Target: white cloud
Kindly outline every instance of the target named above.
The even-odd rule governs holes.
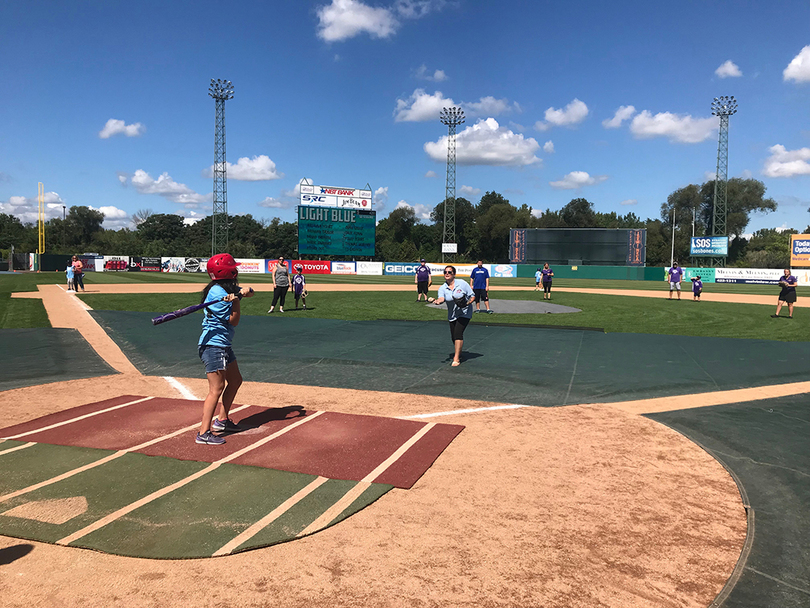
[[[765,162],[763,174],[773,178],[791,177],[799,175],[810,175],[810,148],[803,148],[796,150],[788,150],[782,145],[777,144],[768,149],[771,155]]]
[[[734,63],[730,60],[727,60],[715,70],[715,74],[720,78],[736,77],[740,77],[743,75],[739,67]]]
[[[549,154],[554,153],[555,151],[553,141],[549,140],[543,145],[543,151]]]
[[[374,192],[372,201],[373,203],[373,207],[378,211],[382,210],[386,205],[388,201],[388,187],[380,187]]]
[[[431,81],[436,82],[441,82],[447,80],[447,77],[444,71],[437,69],[431,74],[427,73],[427,68],[425,64],[422,64],[415,72],[415,77],[418,79]]]
[[[178,214],[185,218],[183,220],[184,225],[192,225],[203,219],[209,215],[206,213],[199,213],[194,211],[190,211],[184,217],[182,214]]]
[[[469,117],[478,116],[494,116],[514,110],[520,112],[520,106],[516,103],[510,103],[508,99],[497,99],[491,96],[482,97],[476,102],[463,102],[457,103],[451,98],[445,98],[440,90],[428,95],[424,89],[418,88],[408,99],[397,99],[394,115],[396,122],[409,122],[438,121],[441,110],[445,107],[460,106]]]
[[[419,204],[411,205],[404,200],[400,200],[396,205],[395,209],[404,208],[410,208],[414,210],[417,219],[422,220],[429,220],[432,208],[427,205]]]
[[[601,124],[606,128],[617,128],[621,126],[624,121],[630,119],[635,113],[635,107],[631,105],[626,106],[620,106],[616,111],[613,118],[604,120]]]
[[[602,182],[606,180],[608,176],[590,176],[587,172],[581,171],[574,171],[569,173],[560,180],[548,183],[555,189],[577,189],[586,186],[594,185]]]
[[[436,178],[437,176],[436,172],[431,170],[430,170],[426,172],[425,177],[430,178]]]
[[[139,194],[157,194],[175,203],[182,204],[189,208],[193,208],[213,200],[213,193],[205,195],[198,194],[184,184],[176,182],[165,172],[156,180],[143,170],[139,169],[135,172],[130,182]]]
[[[625,206],[629,206],[636,205],[638,204],[638,200],[634,199],[627,199],[620,202],[620,205]]]
[[[37,197],[12,196],[4,203],[0,201],[0,212],[17,217],[22,223],[36,223],[38,220],[38,209],[39,205]],[[45,192],[43,196],[45,221],[56,218],[62,218],[63,214],[62,206],[66,204],[56,192]]]
[[[258,206],[266,208],[275,208],[279,209],[286,208],[290,208],[297,204],[297,201],[286,198],[284,200],[268,196],[263,200],[257,203]]]
[[[513,132],[505,127],[501,127],[493,117],[485,120],[480,120],[457,135],[456,159],[459,165],[524,166],[541,162],[535,154],[541,148],[536,140]],[[424,143],[424,148],[429,157],[438,162],[445,162],[447,153],[447,135],[437,141]]]
[[[437,91],[431,95],[427,94],[423,89],[416,89],[409,99],[397,99],[394,115],[396,122],[413,121],[411,122],[438,120],[442,108],[456,105],[454,101],[450,98],[445,98],[441,92]]]
[[[543,210],[539,209],[531,208],[530,214],[534,217],[539,219],[543,214]]]
[[[117,177],[122,186],[126,187],[130,176],[126,172],[122,172],[121,171],[117,172]]]
[[[671,142],[690,143],[698,143],[710,138],[718,127],[718,122],[716,118],[694,118],[690,115],[680,115],[667,112],[652,115],[649,111],[645,110],[634,117],[630,125],[630,130],[636,138],[643,139],[657,137],[667,137]]]
[[[104,220],[102,226],[105,229],[111,229],[116,230],[133,226],[130,214],[125,211],[114,206],[104,206],[97,208],[91,206],[90,209],[95,209],[104,214]]]
[[[109,119],[102,130],[99,133],[99,138],[106,139],[118,134],[123,134],[129,137],[139,136],[145,131],[145,127],[141,123],[137,123],[126,125],[124,120]]]
[[[589,113],[589,109],[585,103],[576,98],[564,108],[558,110],[550,106],[545,112],[545,122],[538,121],[535,125],[535,129],[542,131],[547,130],[553,126],[571,126],[580,123],[585,120]]]
[[[785,81],[792,80],[798,83],[805,82],[810,82],[810,45],[803,48],[799,53],[790,63],[783,72],[783,78]]]
[[[401,24],[400,19],[418,19],[435,10],[442,9],[446,0],[397,0],[391,7],[373,7],[356,0],[332,0],[332,4],[318,7],[317,12],[319,22],[317,36],[327,42],[339,42],[366,33],[373,38],[387,38],[395,34]]]
[[[245,157],[239,158],[236,164],[226,162],[227,178],[240,181],[268,181],[283,178],[285,174],[277,172],[275,163],[266,155],[259,155],[252,158]],[[213,177],[213,165],[202,174],[208,177]]]
[[[462,185],[459,189],[460,193],[471,197],[476,196],[481,193],[481,189],[465,185]]]

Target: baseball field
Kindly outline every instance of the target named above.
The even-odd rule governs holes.
[[[5,373],[0,376],[0,585],[4,606],[134,607],[235,606],[784,607],[810,606],[810,428],[806,288],[799,288],[794,318],[773,318],[778,290],[769,286],[707,285],[700,303],[685,289],[681,301],[669,300],[665,282],[555,280],[551,304],[573,312],[547,313],[531,279],[497,279],[489,293],[494,314],[475,314],[465,334],[461,366],[454,367],[445,310],[417,302],[412,278],[309,276],[306,311],[287,300],[284,313],[267,314],[273,291],[269,276],[239,276],[257,294],[244,300],[233,346],[244,378],[231,416],[241,427],[220,447],[193,443],[208,383],[196,352],[201,312],[153,327],[152,317],[199,302],[206,278],[192,275],[87,273],[85,293],[66,293],[63,274],[0,274],[0,335]]]

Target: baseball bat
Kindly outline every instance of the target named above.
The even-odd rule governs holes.
[[[221,300],[216,300],[195,305],[167,313],[151,319],[154,326],[171,320],[173,320],[185,316],[197,311],[211,306],[224,300],[224,298]],[[240,299],[243,297],[241,292],[236,295]],[[253,291],[251,287],[251,292]]]

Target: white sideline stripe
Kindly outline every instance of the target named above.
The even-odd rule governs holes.
[[[0,456],[27,448],[37,444],[35,443],[37,442],[31,442],[9,449],[8,450],[0,451]]]
[[[367,488],[371,486],[370,482],[361,481],[347,492],[343,497],[336,502],[319,517],[297,535],[295,537],[301,537],[315,532],[329,525],[338,515],[352,504]]]
[[[166,376],[164,379],[179,392],[185,399],[192,400],[201,400],[193,394],[189,389],[175,378]]]
[[[228,554],[258,533],[289,510],[304,498],[330,479],[320,476],[293,495],[261,519],[252,525],[226,544],[221,548],[212,554],[212,558]]]
[[[65,290],[61,285],[57,284],[56,283],[57,287],[58,287],[64,292]]]
[[[163,496],[168,494],[217,469],[222,465],[247,453],[290,431],[295,428],[316,418],[325,412],[319,411],[280,430],[232,454],[212,463],[207,467],[166,487],[160,489],[108,515],[64,538],[55,542],[60,545],[67,545],[90,533],[95,531],[105,526],[119,518]]]
[[[114,406],[101,410],[87,414],[71,419],[34,430],[21,433],[17,435],[0,438],[0,442],[5,440],[14,439],[28,435],[45,431],[65,425],[80,421],[91,417],[149,400],[154,399],[155,398],[150,396],[126,403]]]
[[[431,413],[408,416],[404,416],[405,419],[416,418],[427,418],[452,415],[457,414],[478,413],[476,412],[499,410],[518,409],[532,406],[517,404],[510,404],[508,405],[502,405],[489,407],[468,409],[454,410]]]
[[[83,466],[66,472],[58,476],[8,494],[0,496],[0,503],[20,495],[34,491],[41,488],[58,482],[83,472],[102,465],[121,457],[128,453],[142,449],[178,435],[195,429],[199,426],[195,424],[135,446],[119,451]],[[233,408],[230,412],[235,412],[252,406],[248,405],[244,405],[237,408]],[[27,445],[13,449],[21,449]],[[7,452],[1,452],[1,456]]]
[[[371,484],[377,478],[395,462],[411,447],[434,427],[437,423],[427,423],[387,459],[366,476],[346,493],[342,498],[337,501],[319,517],[297,535],[297,537],[305,536],[328,526],[336,517],[353,503]]]

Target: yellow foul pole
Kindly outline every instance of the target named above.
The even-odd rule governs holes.
[[[44,184],[40,182],[38,184],[38,248],[37,252],[38,256],[37,263],[37,271],[41,270],[41,256],[45,251],[45,217],[44,194]]]

